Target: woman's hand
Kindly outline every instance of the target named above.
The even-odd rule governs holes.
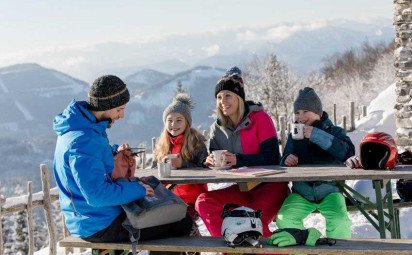
[[[211,155],[210,153],[203,164],[206,166],[210,166],[214,165],[214,158],[212,152]]]
[[[291,167],[296,166],[298,163],[298,157],[292,154],[290,154],[285,160],[285,162],[284,162],[286,166]]]
[[[222,166],[236,166],[237,162],[236,154],[235,154],[227,151],[223,153],[223,155],[224,159],[223,157],[224,162],[223,162]]]

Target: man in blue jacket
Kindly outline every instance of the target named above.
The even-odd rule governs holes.
[[[119,146],[111,146],[106,133],[106,129],[112,127],[115,122],[124,117],[124,112],[130,97],[128,89],[120,78],[110,75],[106,75],[95,80],[89,91],[87,101],[71,101],[65,110],[54,118],[53,127],[58,137],[55,151],[53,168],[54,174],[59,191],[59,198],[66,225],[72,235],[94,242],[105,242],[128,241],[129,237],[128,232],[122,226],[122,222],[126,217],[121,205],[153,194],[153,189],[146,184],[141,185],[134,182],[113,182],[111,176],[114,166],[114,157],[117,153]],[[191,227],[191,220],[186,218],[179,222],[155,227],[156,231],[151,230],[141,231],[141,239],[147,239],[161,237],[169,232],[175,235],[187,234]]]

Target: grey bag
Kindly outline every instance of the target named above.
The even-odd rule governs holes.
[[[146,196],[143,198],[121,206],[124,207],[123,208],[131,225],[136,229],[140,229],[162,225],[179,221],[186,217],[187,205],[183,200],[168,189],[154,176],[140,178],[140,180],[136,178],[130,181],[140,181],[151,186],[154,191],[154,196]]]

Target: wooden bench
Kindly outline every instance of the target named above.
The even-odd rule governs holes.
[[[273,253],[282,254],[294,254],[298,253],[303,254],[362,254],[360,255],[373,254],[412,254],[412,240],[398,239],[341,239],[333,246],[324,245],[315,247],[299,246],[293,246],[281,248],[266,245],[262,239],[263,244],[263,248],[245,247],[240,247],[232,248],[227,246],[222,238],[212,237],[181,237],[179,238],[170,238],[147,241],[141,241],[137,246],[138,250],[162,251],[177,252],[218,252],[239,254],[246,253],[273,254]],[[59,244],[61,247],[72,248],[89,248],[93,249],[93,255],[103,254],[107,254],[108,250],[124,250],[129,251],[131,248],[131,243],[91,243],[75,237],[69,236],[60,241]]]

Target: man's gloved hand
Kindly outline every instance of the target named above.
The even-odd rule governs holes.
[[[352,169],[357,168],[362,168],[362,166],[360,162],[360,160],[358,156],[353,156],[349,158],[345,161],[345,165],[350,168]]]
[[[282,229],[279,229],[273,232],[272,236],[267,240],[267,244],[269,245],[281,247],[296,245],[300,245],[303,244],[309,246],[315,246],[317,241],[321,237],[321,233],[317,229],[313,228],[302,230],[294,228],[286,228]]]

